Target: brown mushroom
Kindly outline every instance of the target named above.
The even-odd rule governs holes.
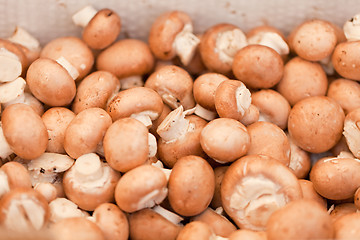
[[[357,212],[357,208],[354,203],[343,203],[334,205],[332,205],[329,209],[328,211],[333,223],[343,216],[346,215]]]
[[[1,179],[2,177],[1,183],[0,198],[5,193],[12,190],[12,189],[21,188],[30,188],[32,187],[31,182],[30,175],[26,168],[21,164],[17,162],[11,161],[12,162],[8,162],[1,166],[0,170],[1,174]]]
[[[180,240],[208,240],[213,239],[216,237],[214,233],[208,224],[205,223],[200,221],[193,221],[193,222],[186,224],[184,228],[180,231],[178,237],[175,239]]]
[[[306,199],[315,201],[319,203],[325,209],[327,209],[327,200],[317,193],[314,187],[312,182],[308,180],[303,179],[299,179],[299,181],[302,191],[303,195],[303,199]]]
[[[220,207],[222,207],[221,192],[221,184],[226,171],[228,168],[228,166],[222,166],[214,168],[215,180],[215,189],[213,197],[210,205],[211,205],[212,208],[216,209]]]
[[[307,177],[310,171],[311,165],[311,163],[310,154],[302,149],[296,145],[288,133],[287,135],[290,146],[290,158],[289,167],[299,179]]]
[[[349,239],[356,239],[360,238],[360,230],[359,226],[360,222],[360,213],[350,213],[348,214],[343,216],[338,219],[334,222],[334,226],[335,234],[334,239],[344,240]]]
[[[327,91],[327,96],[336,100],[342,107],[345,113],[346,114],[360,107],[360,84],[357,82],[351,80],[345,79],[341,79],[341,78],[333,81],[329,84],[328,93]]]

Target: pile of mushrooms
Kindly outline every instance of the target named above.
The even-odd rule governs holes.
[[[1,105],[0,144],[0,237],[28,239],[129,239],[264,240],[301,239],[360,239],[360,80],[360,15],[354,16],[341,27],[320,19],[311,19],[299,24],[286,37],[278,28],[262,25],[245,32],[235,25],[220,22],[203,32],[194,32],[194,21],[187,13],[180,11],[167,12],[154,19],[147,42],[132,38],[119,39],[123,21],[112,9],[96,9],[87,5],[73,15],[73,23],[81,27],[82,37],[62,36],[41,46],[36,38],[19,26],[8,39],[0,39],[0,101]]]

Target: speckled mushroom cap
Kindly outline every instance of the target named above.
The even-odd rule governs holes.
[[[346,114],[360,107],[360,85],[358,82],[347,79],[340,78],[335,80],[330,83],[328,89],[327,96],[336,100],[342,107],[345,113]]]
[[[360,61],[358,57],[359,53],[360,41],[351,41],[347,42],[339,43],[335,48],[332,57],[332,63],[336,72],[342,76],[342,77],[354,80],[360,81],[360,70],[359,72]]]

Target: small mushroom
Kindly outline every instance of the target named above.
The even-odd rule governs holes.
[[[80,209],[79,209],[77,205],[71,201],[65,198],[56,198],[49,203],[50,217],[50,219],[49,219],[51,223],[55,223],[60,221],[64,219],[76,217],[86,217],[86,214]]]
[[[327,96],[336,100],[341,106],[346,114],[357,108],[360,108],[360,85],[358,82],[346,79],[344,79],[340,78],[335,80],[330,83],[328,88],[327,95]]]
[[[203,222],[199,221],[194,221],[185,225],[185,227],[180,231],[178,235],[177,240],[207,240],[216,239],[216,236],[209,225]]]
[[[94,153],[88,153],[77,158],[74,165],[67,171],[65,173],[63,177],[63,185],[65,193],[69,200],[77,204],[80,208],[88,211],[92,211],[99,205],[106,202],[110,202],[114,201],[114,194],[116,185],[120,177],[119,173],[111,168],[108,164],[101,161],[99,156]]]
[[[114,42],[120,33],[121,29],[121,20],[119,16],[113,11],[109,9],[105,8],[98,11],[89,5],[76,12],[72,17],[73,22],[77,25],[83,27],[82,37],[84,41],[87,45],[93,49],[103,49],[107,47]]]
[[[1,166],[0,171],[1,184],[0,185],[0,198],[6,193],[14,189],[19,188],[31,188],[31,181],[30,176],[27,170],[24,166],[17,162],[11,161],[12,162],[8,162]]]
[[[34,190],[38,192],[42,195],[44,196],[48,203],[49,203],[55,199],[57,198],[58,192],[58,191],[55,185],[51,183],[47,182],[39,182],[41,183],[36,183],[34,186]]]

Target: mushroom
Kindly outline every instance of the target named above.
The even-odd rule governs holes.
[[[216,236],[209,225],[203,222],[199,221],[194,221],[185,225],[185,227],[180,231],[178,235],[177,240],[206,240],[217,239]]]
[[[8,162],[1,166],[0,171],[1,184],[0,185],[0,199],[6,193],[14,189],[19,188],[31,188],[31,181],[30,176],[27,170],[24,166],[17,162],[11,161],[12,162]]]
[[[94,211],[92,217],[95,223],[99,226],[102,231],[104,235],[106,240],[124,240],[128,239],[129,235],[129,223],[125,213],[120,210],[115,204],[109,203],[103,203],[98,206]]]
[[[103,71],[97,71],[90,74],[83,79],[77,87],[76,95],[72,104],[72,109],[74,112],[76,114],[88,108],[95,107],[106,109],[106,105],[111,98],[119,92],[120,88],[120,83],[116,76],[109,72]]]
[[[89,211],[93,211],[96,207],[102,203],[111,202],[114,200],[114,194],[116,185],[120,177],[119,173],[111,168],[108,164],[101,161],[99,156],[94,153],[89,153],[81,156],[76,160],[74,165],[67,171],[65,173],[63,177],[63,185],[65,193],[69,200],[70,200],[76,204],[82,209]]]
[[[348,42],[349,41],[355,41],[360,40],[359,30],[360,14],[357,14],[343,24],[343,31]]]
[[[322,196],[328,199],[337,200],[342,200],[353,197],[355,192],[360,185],[360,177],[357,173],[360,169],[360,161],[356,159],[350,158],[323,158],[315,163],[312,168],[310,172],[310,181],[313,182],[315,190]]]
[[[263,121],[270,122],[275,124],[283,130],[287,128],[287,122],[289,113],[291,109],[289,102],[279,93],[273,90],[269,89],[265,89],[256,92],[252,94],[251,98],[252,104],[258,108],[259,112],[259,121]]]
[[[205,155],[201,147],[200,140],[201,131],[207,122],[203,119],[195,115],[185,116],[191,114],[192,110],[183,111],[182,105],[180,107],[174,110],[170,113],[167,116],[157,128],[157,132],[161,138],[158,141],[158,153],[159,157],[166,166],[171,167],[175,164],[178,159],[184,156],[191,155],[203,156]]]
[[[280,81],[283,76],[284,69],[284,65],[283,61],[281,57],[276,51],[269,47],[261,45],[248,45],[238,51],[234,57],[234,60],[232,66],[232,70],[236,78],[242,81],[247,87],[252,88],[270,88],[276,85]]]
[[[250,145],[247,152],[247,155],[259,154],[266,155],[273,158],[277,160],[286,166],[289,166],[290,160],[290,145],[287,137],[283,130],[276,125],[272,123],[268,122],[257,122],[248,126],[247,130],[250,137]]]
[[[124,174],[120,179],[116,186],[115,193],[115,198],[116,202],[120,209],[127,212],[131,213],[145,208],[152,207],[162,202],[166,197],[168,192],[166,175],[158,168],[150,165],[142,165],[131,170]]]
[[[315,201],[301,199],[303,200],[292,201],[282,208],[274,212],[269,218],[266,231],[268,240],[289,239],[295,239],[300,237],[305,240],[316,239],[332,239],[334,235],[334,231],[331,219],[324,208]]]
[[[72,111],[66,108],[62,107],[51,107],[42,115],[42,119],[47,129],[49,139],[46,150],[47,152],[60,153],[62,154],[65,153],[64,144],[65,131],[70,123],[76,116]]]
[[[319,153],[324,152],[332,148],[340,140],[343,128],[345,115],[340,105],[334,100],[328,97],[322,96],[317,96],[315,97],[308,97],[296,103],[290,112],[288,122],[288,131],[295,144],[305,150],[312,153]]]
[[[50,106],[65,106],[70,104],[74,98],[76,93],[76,88],[74,80],[70,74],[60,63],[55,61],[51,59],[39,58],[32,63],[29,67],[27,74],[26,80],[32,94],[38,99],[44,103]]]
[[[168,105],[164,104],[163,105],[163,109],[161,113],[158,118],[152,121],[152,124],[149,130],[151,134],[153,134],[157,139],[160,138],[156,131],[158,127],[161,123],[167,116],[171,111],[170,107]]]
[[[350,213],[341,217],[335,221],[333,225],[334,225],[335,234],[334,239],[344,239],[342,240],[349,239],[358,239],[360,236],[360,230],[359,226],[360,222],[360,215],[357,211],[357,213]]]
[[[256,231],[254,231],[246,229],[241,229],[236,231],[235,231],[230,235],[228,239],[231,240],[240,240],[244,239],[251,240],[267,240],[266,232]]]
[[[249,108],[246,111],[243,117],[241,118],[240,122],[246,126],[247,126],[258,121],[260,117],[260,113],[258,109],[255,105],[251,104],[250,104]]]
[[[210,205],[213,209],[222,208],[221,193],[221,184],[225,173],[228,168],[228,166],[222,166],[214,168],[215,180],[215,189],[213,197]]]
[[[223,208],[236,224],[239,228],[260,231],[265,230],[266,224],[271,214],[278,209],[284,206],[289,202],[302,198],[302,193],[300,185],[296,177],[288,168],[278,161],[267,156],[261,155],[250,155],[241,158],[230,165],[224,176],[221,187],[221,193]]]
[[[360,132],[359,124],[360,114],[360,108],[357,108],[346,115],[344,122],[343,134],[345,138],[348,147],[351,152],[356,158],[360,158],[360,144],[359,140]]]
[[[172,208],[177,213],[184,216],[194,216],[204,211],[209,205],[214,194],[215,186],[215,178],[213,170],[207,161],[200,157],[191,155],[180,158],[174,165],[170,175],[168,186],[169,190],[168,196],[169,202]]]
[[[300,178],[305,178],[308,176],[311,166],[311,161],[309,153],[303,150],[295,144],[290,135],[287,132],[287,136],[290,146],[290,157],[289,168],[294,171],[292,172],[295,174],[297,178],[302,179]]]
[[[84,28],[82,33],[82,37],[84,41],[87,45],[93,49],[103,49],[107,47],[114,42],[120,33],[121,29],[121,20],[119,16],[113,11],[109,9],[102,9],[98,11],[89,5],[76,12],[72,17],[72,19],[75,24]]]
[[[181,104],[185,110],[192,108],[196,105],[195,104],[192,92],[193,92],[193,81],[190,75],[186,71],[181,68],[174,65],[169,65],[163,67],[152,73],[146,81],[145,87],[151,88],[158,92],[164,102],[168,105],[173,109],[178,108]]]
[[[26,92],[26,85],[23,93],[21,94],[15,99],[9,102],[3,103],[3,108],[5,108],[10,105],[17,103],[23,103],[28,105],[32,107],[35,112],[40,116],[42,116],[44,112],[44,107],[42,103],[30,93]]]
[[[354,203],[343,203],[339,204],[333,205],[329,208],[328,212],[333,222],[334,223],[343,216],[346,215],[352,214],[357,212],[357,208]]]
[[[49,219],[51,223],[55,223],[60,221],[64,219],[76,217],[85,217],[89,214],[88,213],[79,209],[77,205],[71,201],[65,198],[56,198],[49,203],[50,217],[50,219]]]
[[[55,199],[56,199],[58,195],[58,191],[55,185],[51,183],[47,182],[39,182],[34,185],[34,190],[38,192],[42,195],[44,196],[48,203],[49,203]]]
[[[108,103],[107,107],[107,111],[111,117],[113,121],[115,121],[121,118],[130,117],[138,120],[143,123],[146,127],[150,128],[153,120],[157,119],[161,113],[163,108],[163,102],[160,96],[157,92],[150,88],[144,87],[136,87],[121,91]]]
[[[234,161],[239,158],[245,155],[250,147],[250,137],[247,130],[245,126],[236,120],[228,118],[219,118],[211,121],[202,129],[200,139],[201,146],[205,153],[216,161],[220,163],[226,163]]]
[[[147,129],[144,124],[137,120],[132,118],[123,118],[114,122],[108,129],[104,137],[103,143],[105,158],[110,166],[117,171],[126,172],[145,163],[150,156],[151,148],[156,147],[156,140],[150,137]]]
[[[19,98],[24,98],[24,90],[26,85],[26,81],[21,77],[19,77],[11,81],[3,83],[0,84],[0,103],[4,105],[11,105],[8,103],[13,102]]]
[[[24,159],[29,160],[33,159],[38,157],[45,152],[47,146],[48,140],[48,136],[45,125],[38,114],[29,106],[25,104],[18,103],[9,106],[3,111],[1,119],[2,123],[3,132],[6,140],[12,150],[17,155]]]
[[[328,85],[328,82],[326,74],[319,63],[307,61],[299,57],[295,57],[285,64],[284,69],[284,73],[283,77],[280,81],[276,87],[277,91],[284,97],[285,97],[292,106],[301,100],[313,96],[324,96],[326,93]]]
[[[233,62],[235,54],[241,49],[247,45],[246,37],[242,30],[235,26],[230,24],[222,23],[223,24],[218,24],[208,29],[203,35],[200,42],[199,49],[204,65],[211,71],[217,72],[228,76],[231,72]]]
[[[146,239],[149,240],[175,240],[179,232],[182,228],[182,224],[179,222],[184,219],[158,205],[151,209],[149,208],[142,209],[129,215],[130,234],[130,238],[134,240]]]
[[[0,83],[1,82],[3,82],[10,81],[16,78],[22,74],[26,70],[29,65],[28,59],[27,58],[21,47],[17,44],[5,39],[0,39],[0,61],[2,62],[1,67]]]
[[[213,73],[206,73],[201,75],[194,81],[193,88],[193,92],[194,98],[197,104],[196,105],[195,114],[209,121],[213,120],[216,116],[215,99],[215,93],[218,86],[224,81],[229,79],[225,76],[221,74]]]
[[[39,231],[45,227],[48,221],[49,217],[49,209],[48,204],[44,197],[40,194],[34,190],[30,188],[16,188],[4,195],[0,200],[0,224],[9,230],[16,232],[22,232],[26,233],[28,231],[35,230]]]
[[[180,11],[170,11],[172,12],[167,12],[157,17],[151,27],[148,40],[150,48],[156,58],[163,60],[172,60],[175,56],[179,56],[180,60],[185,66],[189,64],[193,57],[195,53],[197,45],[200,43],[200,39],[196,37],[193,33],[193,27],[191,18],[185,13]]]
[[[340,78],[335,80],[330,83],[328,88],[327,95],[328,97],[332,98],[338,102],[341,106],[346,114],[357,108],[360,108],[360,87],[359,83],[351,80],[345,79]]]
[[[73,158],[77,158],[84,154],[95,152],[101,148],[102,141],[104,137],[105,133],[112,123],[111,117],[109,115],[106,111],[100,108],[89,108],[80,112],[68,125],[65,131],[64,140],[64,148],[66,152],[69,156]]]
[[[76,37],[61,37],[53,40],[46,44],[43,48],[40,54],[40,58],[47,58],[51,59],[55,61],[62,57],[64,61],[68,62],[68,65],[75,69],[78,74],[77,80],[83,79],[91,70],[93,66],[94,62],[94,57],[92,52],[89,48],[85,43],[85,42],[80,39]]]
[[[303,195],[303,199],[316,201],[318,203],[325,209],[327,209],[327,200],[317,193],[314,187],[312,182],[308,180],[303,179],[299,179],[299,181],[302,191]]]

